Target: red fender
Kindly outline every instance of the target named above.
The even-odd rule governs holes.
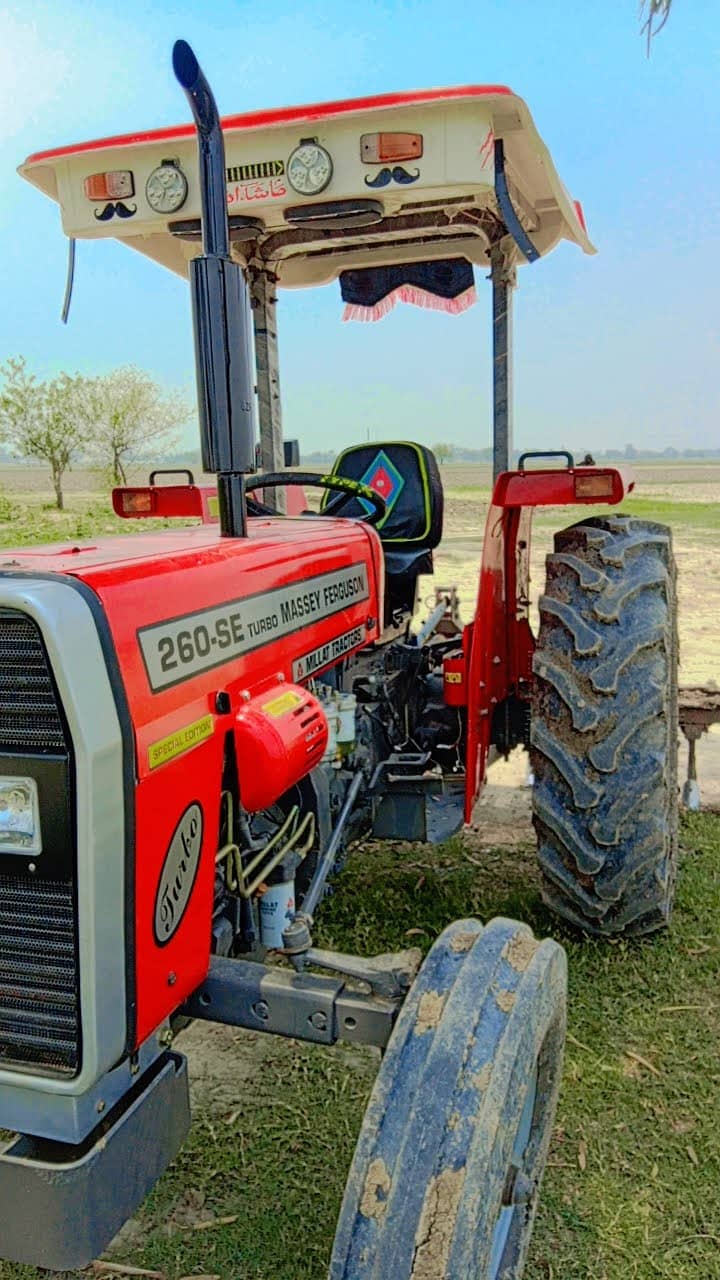
[[[465,630],[463,645],[466,657],[468,711],[464,821],[468,822],[485,780],[494,708],[510,694],[529,697],[535,641],[529,622],[529,563],[532,511],[535,506],[616,505],[634,488],[634,480],[627,468],[576,468],[504,472],[497,479],[487,516],[475,619]]]

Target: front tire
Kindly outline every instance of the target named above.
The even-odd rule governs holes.
[[[565,1028],[566,968],[564,950],[551,940],[538,943],[524,924],[497,918],[484,928],[475,920],[457,921],[435,942],[403,1006],[389,1042],[364,1119],[345,1191],[330,1266],[330,1280],[520,1280],[532,1229],[539,1184],[547,1156],[560,1079]]]
[[[544,900],[553,911],[587,933],[603,936],[647,934],[668,924],[674,898],[677,852],[677,626],[676,573],[669,528],[622,514],[585,520],[555,535],[555,552],[547,557],[547,586],[540,603],[541,624],[534,661],[535,684],[530,756],[535,777],[533,807]]]

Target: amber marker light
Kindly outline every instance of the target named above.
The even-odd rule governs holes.
[[[423,135],[414,133],[386,132],[361,135],[360,144],[361,160],[368,164],[391,163],[416,159],[423,155]]]
[[[135,491],[126,491],[121,494],[121,502],[123,513],[130,515],[142,513],[146,514],[152,512],[154,508],[154,500],[152,492],[148,490],[139,490]]]
[[[575,494],[576,498],[597,498],[612,497],[614,490],[614,476],[610,474],[599,474],[595,473],[586,475],[576,474],[574,480]]]
[[[84,179],[83,187],[86,197],[92,201],[104,201],[128,198],[134,195],[134,180],[132,171],[121,171],[117,170],[94,174]]]

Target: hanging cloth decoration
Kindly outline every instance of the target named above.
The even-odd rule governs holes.
[[[347,270],[340,273],[341,296],[346,304],[342,321],[354,320],[364,322],[380,320],[399,302],[459,315],[475,303],[476,295],[472,265],[462,257],[444,260]]]

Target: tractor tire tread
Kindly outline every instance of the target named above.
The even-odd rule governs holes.
[[[533,666],[535,676],[530,758],[535,779],[533,806],[544,901],[552,910],[583,931],[600,936],[644,934],[667,925],[673,902],[677,852],[677,661],[676,574],[669,528],[623,514],[584,520],[554,535],[554,552],[547,557],[547,584],[540,602],[541,623]]]

